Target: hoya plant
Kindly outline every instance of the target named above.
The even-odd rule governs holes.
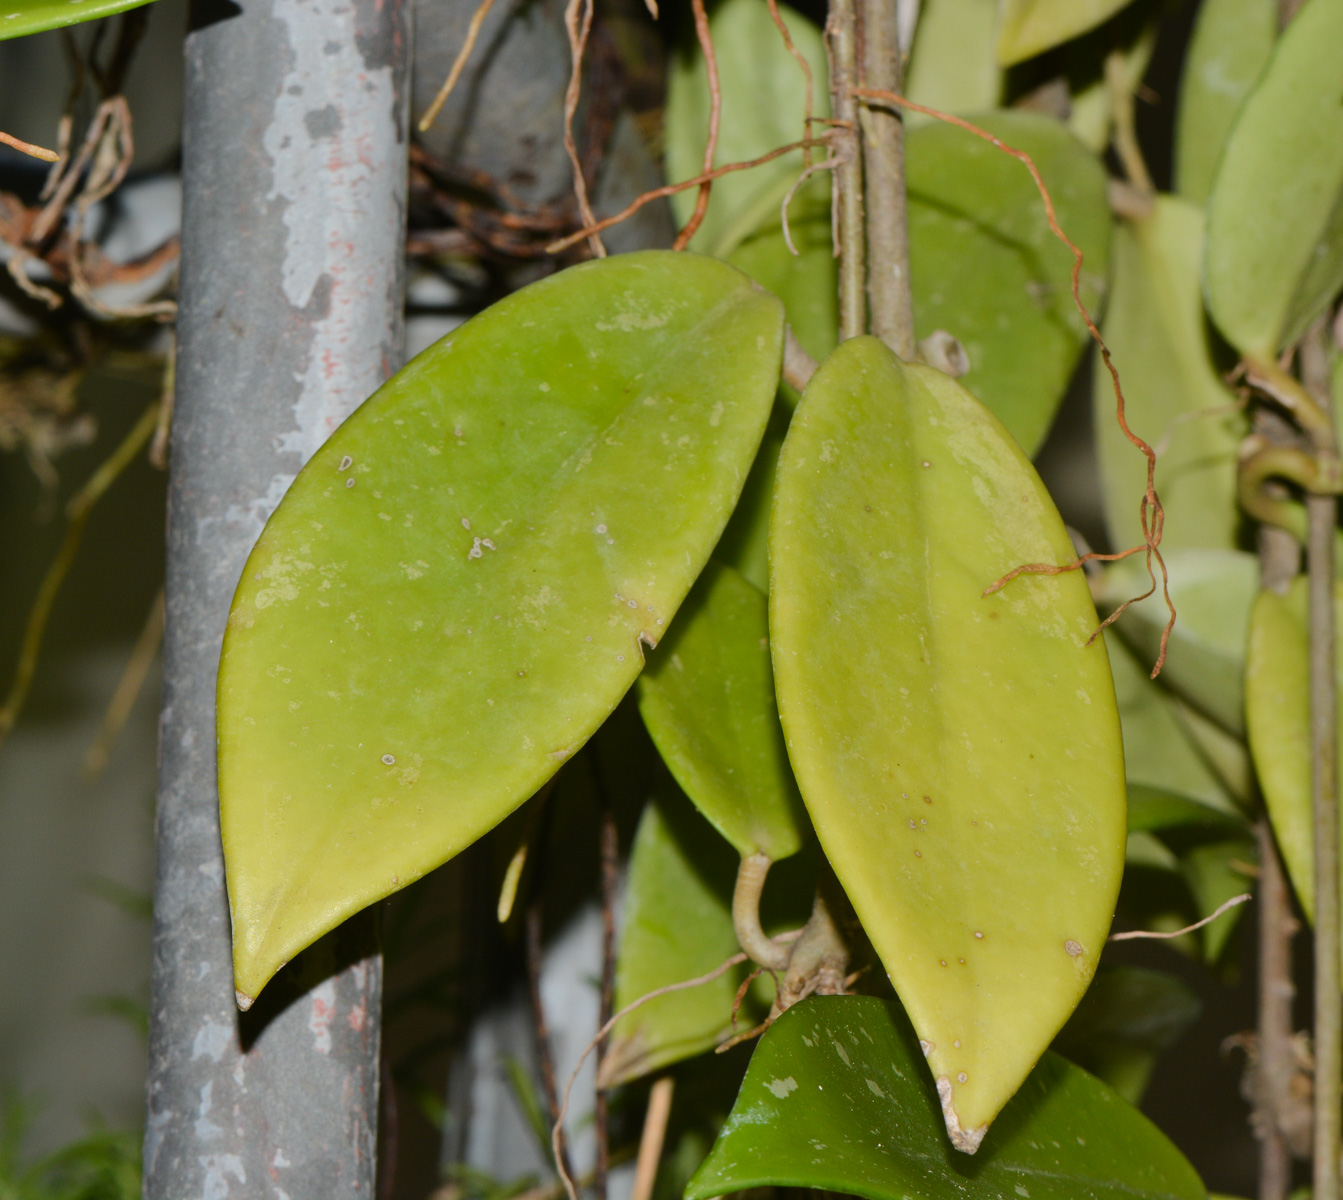
[[[554,833],[564,789],[597,779],[638,817],[628,846],[609,846],[602,887],[618,935],[604,974],[596,1089],[648,1098],[635,1192],[652,1196],[677,1079],[722,1082],[719,1052],[751,1040],[749,1064],[731,1076],[727,1117],[696,1113],[705,1139],[666,1156],[660,1183],[696,1200],[763,1187],[810,1187],[876,1199],[1206,1197],[1199,1174],[1137,1107],[1159,1054],[1197,1017],[1197,1002],[1172,973],[1105,962],[1111,941],[1154,937],[1215,967],[1233,960],[1239,905],[1258,894],[1261,988],[1290,989],[1291,890],[1313,929],[1314,1026],[1306,1068],[1292,1068],[1292,1013],[1266,1004],[1252,1048],[1262,1200],[1286,1197],[1293,1155],[1310,1161],[1317,1200],[1339,1196],[1343,1007],[1340,985],[1335,550],[1340,472],[1331,407],[1343,377],[1343,0],[1200,0],[1181,73],[1171,193],[1157,191],[1136,137],[1134,104],[1163,13],[1149,0],[832,0],[824,28],[770,0],[694,0],[668,71],[661,137],[670,184],[597,221],[578,170],[577,227],[548,248],[579,260],[500,299],[416,357],[330,436],[289,488],[252,550],[230,613],[218,675],[219,793],[238,1007],[247,1011],[285,964],[342,923],[489,837],[501,855],[499,920],[534,886],[527,855]],[[1106,545],[1094,550],[1064,520],[1032,464],[1088,351]],[[601,235],[668,194],[680,229],[673,248],[608,255]],[[570,1168],[565,1117],[593,1105],[553,1082],[542,1114],[559,1183],[573,1198],[594,1184]],[[571,5],[575,84],[565,115],[569,151],[587,27]],[[476,19],[444,89],[450,93],[474,47]],[[17,22],[53,23],[47,7],[19,4]]]

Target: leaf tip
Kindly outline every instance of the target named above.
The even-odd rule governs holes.
[[[237,1007],[241,1012],[247,1012],[254,1002],[254,998],[235,988],[235,999]]]
[[[952,1084],[949,1078],[942,1076],[937,1079],[936,1084],[947,1132],[954,1148],[968,1155],[972,1155],[976,1153],[988,1129],[987,1123],[971,1130],[963,1129],[952,1101]]]

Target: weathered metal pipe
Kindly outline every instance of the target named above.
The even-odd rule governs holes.
[[[335,427],[400,364],[408,119],[409,4],[401,0],[201,0],[186,45],[183,247],[168,532],[167,609],[144,1196],[149,1200],[221,1200],[244,1197],[342,1200],[374,1194],[381,972],[369,918],[353,922],[291,964],[245,1017],[235,1010],[215,779],[214,685],[221,641],[231,597],[255,537],[299,468]]]

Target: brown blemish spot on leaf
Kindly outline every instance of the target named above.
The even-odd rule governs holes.
[[[235,989],[235,1000],[239,1011],[244,1012],[248,1011],[253,1003],[253,998],[240,991]]]
[[[936,1082],[937,1089],[949,1138],[956,1149],[964,1153],[973,1155],[979,1147],[987,1131],[987,1123],[974,1130],[966,1130],[961,1127],[960,1121],[953,1105],[953,1094],[951,1081],[944,1076],[938,1078]],[[965,1082],[965,1073],[958,1076],[961,1082]]]
[[[1072,957],[1079,957],[1084,953],[1084,949],[1081,944],[1071,938],[1064,942],[1064,947],[1067,953]]]
[[[381,756],[381,762],[385,765],[391,766],[395,764],[395,758],[392,754],[388,753]]]

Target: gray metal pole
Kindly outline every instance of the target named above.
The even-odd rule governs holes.
[[[352,922],[294,962],[241,1020],[234,1006],[228,918],[216,813],[214,678],[228,606],[249,549],[297,470],[324,439],[401,362],[409,23],[407,0],[210,0],[201,0],[187,44],[181,306],[169,506],[167,611],[144,1196],[149,1200],[368,1200],[374,1189],[381,971],[368,920]]]

